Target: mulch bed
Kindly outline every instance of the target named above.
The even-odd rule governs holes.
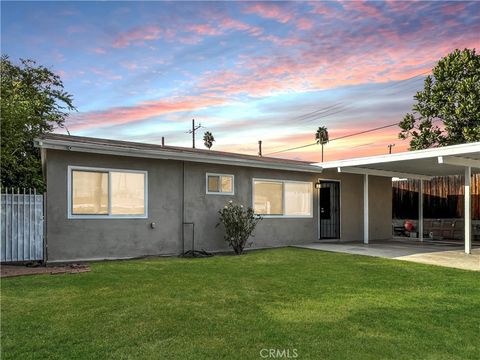
[[[38,266],[12,265],[0,265],[0,278],[31,275],[45,274],[56,275],[54,274],[77,273],[90,272],[90,266],[83,264],[67,264],[69,265],[53,266]]]

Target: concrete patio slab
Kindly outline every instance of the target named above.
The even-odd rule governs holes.
[[[358,242],[341,243],[337,242],[321,242],[296,246],[296,247],[316,250],[336,252],[387,258],[441,266],[461,269],[466,270],[480,271],[480,248],[473,249],[471,254],[468,255],[464,253],[463,246],[454,246],[426,243],[413,243],[390,241],[385,241],[366,245],[362,243]]]

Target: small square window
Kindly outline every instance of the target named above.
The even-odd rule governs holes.
[[[212,174],[207,174],[207,189],[206,194],[212,194],[233,195],[234,193],[234,175]]]

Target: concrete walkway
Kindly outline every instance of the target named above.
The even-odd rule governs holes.
[[[464,253],[463,247],[426,243],[412,243],[393,241],[386,241],[382,242],[376,242],[368,245],[358,242],[350,242],[346,243],[334,242],[321,242],[304,245],[298,245],[297,247],[318,250],[370,256],[409,261],[421,263],[462,269],[467,270],[480,271],[480,248],[476,248],[472,250],[472,254],[468,255]]]

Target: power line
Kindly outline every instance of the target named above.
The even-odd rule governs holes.
[[[399,121],[395,123],[378,127],[362,131],[346,135],[331,139],[329,142],[346,138],[359,135],[366,133],[375,131],[390,127],[399,125]]]
[[[375,131],[394,126],[398,126],[399,122],[391,124],[382,126],[358,132],[346,135],[335,138],[329,140],[329,142],[342,139],[367,133]],[[267,154],[265,155],[270,155],[289,151],[307,147],[315,145],[317,145],[316,141],[315,143],[305,145],[286,149],[281,150],[273,152]]]
[[[399,121],[395,123],[373,128],[362,131],[350,134],[349,134],[335,138],[329,140],[329,142],[359,135],[391,127],[399,125]],[[266,155],[270,155],[289,151],[307,147],[315,145],[317,145],[316,141],[315,143],[305,145],[286,149],[281,150],[265,154]],[[431,122],[435,122],[440,121],[440,119],[436,119]]]

